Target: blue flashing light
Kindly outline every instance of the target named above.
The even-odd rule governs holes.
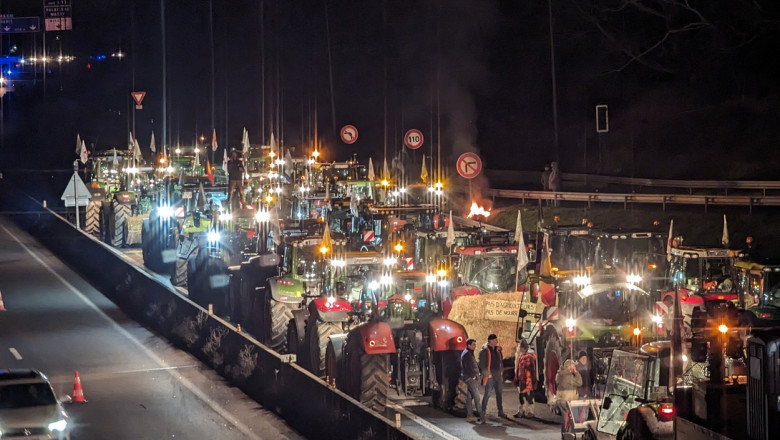
[[[97,60],[101,61],[106,59],[106,55],[102,54],[98,54],[96,57]]]

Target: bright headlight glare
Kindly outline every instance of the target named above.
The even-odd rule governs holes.
[[[631,275],[627,275],[626,281],[633,284],[637,284],[642,282],[642,278],[640,275],[634,274],[629,274]]]
[[[392,278],[388,275],[383,275],[380,279],[380,283],[383,285],[390,285],[392,282]]]
[[[255,218],[257,222],[265,222],[269,221],[270,217],[270,214],[266,211],[261,211],[263,210],[256,212]]]
[[[333,304],[335,303],[336,298],[332,296],[329,296],[327,299],[328,304],[332,305]]]
[[[436,275],[432,274],[428,274],[426,277],[426,281],[430,283],[434,283],[436,280]]]
[[[376,290],[378,289],[380,285],[378,284],[380,283],[375,280],[373,280],[368,283],[368,288],[371,290]]]
[[[231,221],[232,219],[232,214],[228,213],[220,213],[218,217],[220,221]]]
[[[662,320],[661,316],[657,315],[654,315],[652,318],[652,322],[658,324],[662,322]]]
[[[346,264],[345,260],[337,259],[335,259],[331,261],[331,265],[334,267],[345,267],[346,265]]]
[[[590,284],[590,280],[589,277],[585,276],[576,276],[573,281],[575,285],[581,286],[585,286]]]
[[[396,259],[391,257],[388,257],[384,259],[384,265],[388,266],[392,266],[396,264]]]
[[[572,319],[573,318],[569,318],[565,320],[566,327],[572,328],[576,326],[576,320]]]
[[[158,208],[158,214],[160,218],[167,219],[173,216],[174,214],[174,210],[171,206],[167,205],[163,205]]]
[[[449,283],[449,281],[447,280],[442,280],[438,282],[439,287],[444,288],[448,287]]]
[[[47,426],[50,431],[56,431],[60,432],[64,431],[67,427],[67,421],[65,420],[59,420],[59,421],[51,423]]]
[[[220,233],[215,231],[209,231],[207,234],[207,240],[212,243],[217,242],[220,240]]]
[[[406,300],[407,302],[411,300],[412,296],[412,295],[407,293],[407,294],[404,295],[405,302]]]

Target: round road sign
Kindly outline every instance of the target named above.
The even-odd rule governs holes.
[[[482,165],[480,157],[476,154],[471,152],[460,155],[456,163],[457,170],[460,176],[467,179],[472,179],[479,175],[481,171]]]
[[[347,144],[352,144],[356,142],[358,138],[358,131],[356,127],[352,125],[346,125],[340,129],[340,136],[342,141]]]
[[[424,137],[420,130],[414,129],[409,129],[404,136],[404,142],[407,147],[411,149],[417,149],[422,146],[424,141]]]

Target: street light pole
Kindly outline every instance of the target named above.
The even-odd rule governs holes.
[[[548,0],[548,12],[549,28],[551,63],[552,98],[554,132],[554,144],[556,161],[560,163],[559,139],[558,132],[557,96],[556,74],[555,61],[553,27],[552,12],[552,0]]]

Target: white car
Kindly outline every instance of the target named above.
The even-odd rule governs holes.
[[[0,369],[0,439],[15,439],[36,440],[49,439],[70,440],[70,429],[68,417],[45,375],[38,371],[29,369]]]

